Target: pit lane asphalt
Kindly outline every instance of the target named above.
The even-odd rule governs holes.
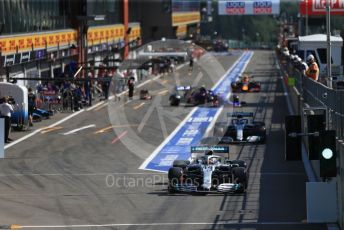
[[[239,94],[240,98],[249,103],[241,111],[254,112],[256,120],[265,120],[268,133],[266,145],[240,145],[231,147],[231,158],[243,159],[247,161],[250,175],[248,192],[244,195],[213,195],[203,196],[181,195],[166,195],[166,176],[162,174],[138,170],[139,165],[148,157],[147,153],[164,140],[166,133],[171,133],[192,108],[173,109],[167,105],[168,94],[164,95],[166,84],[174,84],[168,76],[161,78],[159,82],[152,82],[146,87],[159,94],[150,101],[135,100],[121,105],[126,99],[122,97],[120,102],[110,101],[108,107],[86,111],[62,124],[60,129],[45,133],[40,133],[6,150],[6,159],[0,160],[0,219],[3,225],[17,224],[28,229],[48,229],[68,229],[73,226],[80,229],[273,229],[314,229],[326,229],[326,225],[305,223],[306,216],[305,183],[307,179],[301,162],[284,162],[283,118],[288,112],[278,72],[273,64],[273,54],[269,51],[256,51],[246,70],[255,74],[255,80],[262,82],[262,93]],[[167,130],[159,124],[161,117],[155,108],[139,133],[137,128],[158,97],[162,100],[159,108],[167,112],[163,123]],[[125,116],[128,122],[120,127],[114,127],[115,133],[110,127],[109,116]],[[192,76],[187,76],[187,68],[182,68],[179,74],[182,84],[191,84],[197,77],[196,73]],[[219,57],[220,62],[227,68],[235,61],[238,55]],[[142,142],[132,144],[137,152],[130,151],[128,146],[134,133]],[[95,126],[69,135],[63,135],[71,130],[95,124]],[[205,72],[199,83],[211,86],[211,81]],[[121,111],[116,112],[110,109],[117,106]],[[147,145],[141,146],[144,141]]]

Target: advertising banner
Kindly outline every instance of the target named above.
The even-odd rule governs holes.
[[[264,15],[279,14],[280,12],[280,0],[229,0],[223,1],[225,0],[220,0],[218,4],[218,9],[219,15]]]
[[[45,49],[51,47],[55,47],[60,46],[67,45],[71,43],[76,43],[77,38],[76,31],[72,30],[67,30],[69,31],[38,33],[34,34],[30,34],[10,36],[4,36],[0,37],[0,47],[2,54],[13,54],[17,52],[28,52],[32,50]]]
[[[300,2],[300,11],[301,15],[326,15],[326,0],[304,0]],[[344,15],[344,0],[330,0],[330,4],[331,10],[330,8],[331,15]]]
[[[100,44],[107,41],[118,40],[123,39],[124,35],[124,25],[120,24],[116,25],[108,26],[104,26],[90,27],[88,30],[87,36],[87,40],[95,45]]]
[[[195,23],[199,23],[200,21],[200,12],[178,12],[176,13],[172,13],[172,25],[175,26],[186,25]]]

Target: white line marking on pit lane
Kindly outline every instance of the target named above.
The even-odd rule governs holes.
[[[198,73],[198,74],[193,82],[192,86],[196,87],[199,83],[203,76],[203,72],[202,72]]]
[[[65,133],[62,133],[62,135],[65,135],[74,134],[79,131],[90,128],[96,127],[96,126],[95,124],[91,124],[91,125],[80,127],[82,128],[78,128]]]
[[[107,102],[103,104],[94,109],[94,111],[98,111],[103,108],[107,106],[108,104],[108,102]]]
[[[193,226],[208,225],[214,226],[225,225],[247,225],[251,226],[262,225],[306,225],[309,223],[303,222],[261,222],[249,220],[243,220],[241,221],[229,221],[207,222],[196,222],[174,223],[140,223],[106,224],[95,224],[73,225],[26,225],[28,226],[23,225],[19,225],[17,226],[21,229],[26,228],[86,228],[107,227],[119,227],[142,226],[190,226],[195,225]]]
[[[38,129],[31,133],[16,140],[9,144],[5,145],[5,147],[3,148],[7,149],[31,137],[47,128],[51,128],[60,124],[76,116],[85,111],[84,109],[83,109],[79,111],[74,113],[51,125],[47,127]]]
[[[105,103],[105,101],[101,101],[103,102],[100,102],[86,109],[86,111],[88,111],[92,110],[97,107]]]

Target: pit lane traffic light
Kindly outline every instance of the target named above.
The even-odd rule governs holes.
[[[308,133],[313,133],[322,131],[326,129],[326,118],[324,114],[320,115],[307,115],[307,129]],[[308,154],[309,160],[319,160],[320,139],[320,135],[309,135],[308,138],[308,151],[309,149]]]
[[[323,130],[325,131],[320,131],[320,143],[319,147],[320,169],[320,176],[325,178],[330,177],[336,177],[337,175],[336,154],[336,134],[335,130]]]

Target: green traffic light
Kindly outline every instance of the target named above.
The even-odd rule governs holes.
[[[323,158],[327,159],[327,160],[332,158],[333,156],[333,151],[331,149],[327,148],[325,148],[322,152],[322,154]]]
[[[324,178],[335,177],[337,176],[336,154],[336,134],[335,130],[323,130],[325,131],[320,131],[320,143],[319,147],[320,165],[320,176]]]

